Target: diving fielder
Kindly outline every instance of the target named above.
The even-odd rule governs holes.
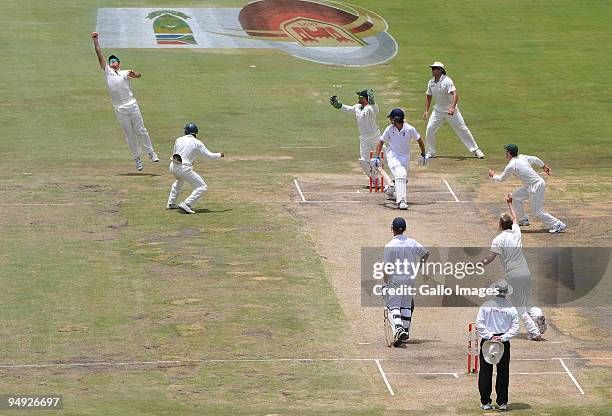
[[[225,156],[223,152],[217,153],[210,152],[201,141],[197,139],[198,128],[195,123],[188,123],[184,129],[185,135],[176,139],[173,152],[172,160],[169,169],[176,179],[172,185],[166,208],[169,209],[174,209],[178,208],[188,214],[195,214],[192,208],[196,201],[203,197],[207,190],[207,185],[199,174],[194,171],[192,165],[197,155],[202,155],[217,160]],[[194,188],[190,196],[181,203],[177,205],[176,203],[184,182],[188,182]]]
[[[509,193],[506,200],[510,214],[504,213],[500,215],[499,224],[500,233],[492,242],[489,254],[481,261],[485,265],[491,263],[498,255],[501,259],[506,278],[512,289],[511,300],[526,328],[529,333],[529,339],[536,341],[545,341],[542,335],[546,330],[547,326],[545,318],[541,309],[533,304],[531,293],[532,287],[532,276],[522,250],[522,236],[517,215],[512,204],[512,198]]]
[[[100,66],[104,72],[107,86],[111,97],[114,110],[117,118],[124,131],[126,141],[130,149],[138,171],[143,170],[143,164],[141,159],[141,155],[143,151],[149,155],[150,159],[154,162],[159,162],[159,159],[153,148],[148,132],[145,126],[141,112],[130,86],[130,78],[137,79],[141,77],[141,73],[131,70],[120,70],[121,63],[118,57],[114,55],[110,55],[107,63],[104,58],[98,42],[98,32],[93,32],[91,36],[93,40],[96,54],[98,58]]]
[[[415,268],[419,262],[426,262],[429,256],[429,251],[418,242],[405,236],[406,222],[404,218],[398,217],[393,220],[391,228],[394,236],[384,247],[384,264],[408,264],[407,270],[395,270],[390,276],[385,273],[384,280],[387,289],[384,294],[385,306],[388,310],[389,321],[392,325],[394,336],[394,346],[398,347],[401,343],[408,340],[414,305],[413,296],[401,288],[414,287]]]
[[[358,103],[352,106],[346,105],[339,101],[335,95],[330,98],[330,104],[335,108],[355,115],[357,121],[357,125],[360,133],[359,137],[360,141],[360,154],[359,163],[365,175],[370,177],[370,152],[375,150],[380,136],[380,131],[376,121],[376,118],[379,112],[379,108],[374,99],[374,93],[372,89],[357,92],[358,99]]]
[[[508,144],[504,146],[505,152],[505,158],[509,162],[501,175],[497,175],[493,170],[488,170],[488,176],[498,182],[502,182],[512,175],[516,176],[523,182],[523,186],[512,193],[512,204],[518,216],[518,224],[521,226],[529,226],[529,220],[524,208],[524,201],[529,200],[532,209],[535,215],[541,219],[549,228],[549,233],[559,233],[566,229],[566,224],[543,210],[543,206],[546,184],[543,178],[535,172],[531,165],[534,164],[542,168],[547,175],[551,175],[551,169],[539,157],[518,154],[518,146],[514,144]]]
[[[440,62],[435,62],[430,66],[433,78],[428,83],[426,92],[425,111],[423,114],[423,120],[427,120],[433,96],[436,102],[429,118],[426,130],[426,136],[427,152],[430,158],[436,157],[435,137],[436,133],[443,123],[446,121],[451,127],[467,149],[480,159],[484,159],[484,154],[478,147],[471,132],[466,125],[457,105],[459,97],[455,86],[451,78],[447,76],[444,65]]]
[[[421,151],[421,157],[418,164],[426,165],[428,160],[425,150],[425,146],[419,134],[415,128],[404,121],[404,112],[400,109],[393,109],[388,116],[390,124],[385,130],[380,138],[373,158],[371,163],[376,167],[381,166],[380,154],[383,149],[383,144],[388,144],[385,154],[385,158],[388,167],[394,177],[396,200],[397,205],[399,209],[404,210],[408,207],[406,200],[407,175],[410,159],[410,145],[411,141],[417,141]]]

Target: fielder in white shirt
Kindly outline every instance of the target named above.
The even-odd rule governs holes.
[[[547,175],[550,175],[552,169],[536,156],[518,155],[518,146],[514,144],[509,144],[504,146],[505,152],[505,158],[509,162],[501,175],[497,175],[492,169],[488,171],[489,177],[498,182],[501,182],[513,175],[519,178],[523,183],[522,187],[513,192],[512,196],[513,202],[513,206],[517,213],[520,226],[529,226],[529,221],[524,208],[524,201],[529,199],[533,213],[543,221],[550,228],[549,233],[559,233],[566,229],[566,224],[543,210],[543,206],[546,184],[543,178],[535,172],[531,165],[534,164],[542,168]]]
[[[541,309],[533,304],[532,295],[532,277],[522,249],[522,236],[516,213],[512,205],[512,197],[508,194],[506,201],[510,213],[501,213],[499,221],[499,228],[501,232],[492,242],[489,254],[481,261],[485,265],[491,263],[498,255],[501,259],[506,278],[513,290],[511,298],[529,334],[529,339],[536,341],[545,341],[542,335],[546,330],[547,326],[545,318]]]
[[[398,217],[393,220],[391,228],[394,236],[384,247],[384,260],[385,264],[405,263],[410,266],[406,269],[389,275],[385,274],[384,281],[386,285],[385,300],[385,306],[388,310],[389,320],[392,324],[394,336],[394,346],[397,347],[409,339],[409,333],[414,307],[413,296],[405,290],[390,292],[389,289],[401,289],[409,286],[414,287],[415,269],[420,262],[426,262],[429,256],[429,251],[418,242],[403,235],[406,229],[406,222],[404,218]]]
[[[118,57],[114,55],[109,56],[107,65],[98,42],[98,33],[93,31],[92,36],[100,67],[104,70],[106,82],[111,98],[113,107],[117,118],[124,131],[126,140],[136,164],[136,169],[140,172],[143,168],[143,164],[141,158],[143,152],[149,155],[153,162],[159,162],[159,159],[153,148],[148,132],[145,126],[141,112],[130,86],[130,78],[137,79],[141,77],[141,73],[131,70],[120,70],[121,63]]]
[[[435,62],[430,66],[433,78],[428,83],[426,94],[425,111],[423,114],[423,120],[427,120],[431,104],[432,96],[435,100],[434,108],[430,115],[426,130],[426,143],[428,156],[432,158],[436,157],[435,137],[436,133],[443,123],[446,121],[451,127],[467,149],[480,159],[484,159],[484,153],[479,149],[471,132],[466,125],[457,105],[459,96],[455,86],[451,78],[447,76],[444,65],[440,62]]]
[[[381,165],[380,155],[383,149],[383,144],[388,144],[385,153],[385,158],[388,167],[394,178],[396,201],[398,208],[404,210],[408,207],[406,201],[407,175],[410,159],[410,145],[412,141],[416,141],[419,145],[421,153],[419,164],[426,165],[428,159],[425,153],[425,146],[417,130],[411,125],[404,121],[404,112],[400,109],[393,109],[388,116],[390,124],[385,130],[381,136],[373,158],[371,163],[376,167]]]
[[[207,186],[201,176],[193,170],[193,163],[197,156],[202,155],[217,160],[225,156],[223,152],[217,153],[210,152],[201,141],[196,138],[199,129],[195,123],[190,123],[185,126],[185,135],[176,139],[173,152],[172,160],[169,169],[176,179],[172,185],[166,208],[169,209],[174,209],[178,208],[188,214],[196,214],[192,208],[196,201],[203,197],[207,190]],[[194,188],[191,194],[181,203],[177,205],[178,196],[185,182],[191,184]]]
[[[380,136],[380,130],[377,124],[376,118],[379,112],[379,108],[374,99],[374,93],[371,89],[357,92],[358,98],[358,103],[351,106],[343,104],[334,95],[330,99],[330,104],[335,108],[355,115],[359,131],[360,147],[360,154],[359,163],[365,175],[370,177],[370,152],[374,152]]]

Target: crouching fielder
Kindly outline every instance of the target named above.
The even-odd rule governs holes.
[[[421,157],[418,164],[426,165],[428,159],[425,153],[425,146],[419,134],[415,128],[404,121],[404,112],[400,109],[393,109],[388,116],[390,124],[385,130],[380,138],[372,163],[376,167],[381,165],[380,155],[383,148],[383,144],[388,143],[385,155],[388,167],[394,178],[396,202],[399,209],[404,210],[408,207],[406,201],[407,175],[410,159],[410,141],[417,141],[421,151]]]
[[[514,144],[508,144],[504,146],[505,152],[505,158],[509,162],[501,175],[497,175],[492,169],[488,171],[489,177],[498,182],[502,182],[512,175],[516,176],[523,182],[523,186],[515,191],[512,195],[512,205],[518,216],[518,224],[521,226],[529,226],[529,221],[524,208],[524,201],[529,200],[534,214],[542,220],[550,229],[549,233],[560,233],[566,228],[566,224],[543,210],[543,206],[546,184],[542,177],[534,171],[531,165],[534,164],[542,168],[547,175],[550,175],[551,169],[539,157],[518,154],[518,146]]]
[[[427,261],[430,253],[420,243],[403,235],[406,229],[406,222],[404,218],[398,217],[393,220],[391,228],[394,236],[384,247],[384,264],[408,264],[407,269],[389,275],[385,274],[384,279],[386,285],[385,296],[385,306],[388,310],[389,320],[392,324],[395,347],[408,340],[414,305],[413,297],[404,288],[414,286],[414,280],[418,263]]]
[[[195,214],[191,207],[207,192],[207,186],[201,176],[194,171],[192,165],[197,155],[202,155],[214,159],[219,159],[225,156],[223,152],[217,153],[210,152],[201,141],[196,138],[198,131],[197,124],[190,123],[185,126],[185,135],[176,139],[171,163],[169,169],[176,179],[172,185],[166,209],[174,209],[178,208],[188,214]],[[188,182],[194,188],[190,196],[181,203],[177,205],[176,203],[184,182]]]
[[[380,135],[380,131],[376,121],[376,118],[379,112],[379,108],[374,99],[374,91],[371,89],[357,92],[358,99],[358,103],[351,106],[343,104],[334,95],[330,99],[330,103],[333,107],[355,115],[359,131],[360,147],[360,154],[359,163],[365,175],[370,177],[370,152],[375,150]]]

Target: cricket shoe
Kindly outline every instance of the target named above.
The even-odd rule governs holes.
[[[403,200],[401,200],[398,204],[398,209],[403,210],[407,210],[408,208],[408,207],[407,203]]]
[[[155,152],[151,152],[148,154],[150,158],[153,162],[159,162],[159,159],[156,153]]]
[[[143,169],[143,165],[142,161],[140,157],[138,157],[135,159],[135,163],[137,171],[142,171]]]
[[[195,214],[195,211],[191,209],[191,207],[187,204],[184,202],[180,203],[178,206],[179,210],[180,209],[184,212],[188,214]]]
[[[558,233],[560,233],[566,229],[567,227],[565,223],[559,222],[556,226],[549,230],[549,233],[553,234]]]
[[[396,334],[393,345],[395,347],[399,347],[403,342],[409,338],[408,334],[407,334],[403,328],[399,328]]]
[[[518,223],[519,226],[529,226],[530,224],[529,220],[527,219],[523,220],[520,220]]]
[[[479,149],[477,149],[472,153],[479,159],[484,159],[485,157],[484,153]]]
[[[501,411],[507,411],[508,408],[507,404],[500,404],[502,405],[498,405],[498,409]]]
[[[547,328],[547,324],[544,315],[540,315],[535,319],[535,323],[538,327],[539,330],[541,334],[544,334],[546,332]]]
[[[431,159],[436,158],[436,154],[434,153],[426,153],[426,157],[427,159]]]
[[[495,406],[491,404],[481,404],[480,407],[481,410],[494,410],[495,408]]]
[[[533,341],[546,341],[546,340],[541,334],[535,335],[529,334],[528,336],[528,340]]]
[[[167,204],[166,207],[166,209],[177,209],[180,207],[176,204]]]

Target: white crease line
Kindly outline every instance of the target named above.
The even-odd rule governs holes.
[[[279,149],[329,149],[329,147],[321,146],[287,146],[283,147],[279,147]]]
[[[299,193],[302,200],[302,202],[308,202],[305,197],[297,181],[297,179],[294,179],[294,183]]]
[[[381,365],[379,360],[377,359],[373,361],[377,362],[376,363],[380,373],[386,385],[391,396],[394,396],[394,392],[389,382]]]
[[[102,203],[92,202],[84,202],[80,203],[1,203],[0,206],[71,206],[92,205],[103,205]]]
[[[443,180],[452,196],[453,196],[456,202],[461,202],[457,197],[456,195],[450,186],[450,185],[446,179],[443,179]]]
[[[562,358],[557,358],[557,359],[565,370],[567,374],[573,382],[583,396],[585,394],[583,390],[569,369]]]

